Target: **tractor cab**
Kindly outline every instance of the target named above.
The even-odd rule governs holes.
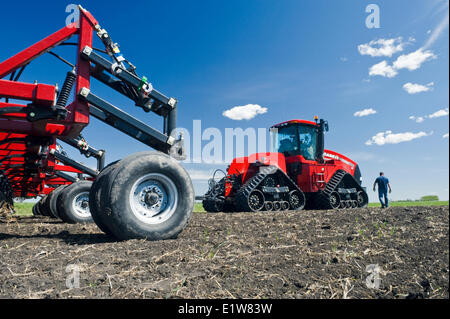
[[[324,131],[328,129],[328,123],[322,119],[318,123],[316,118],[316,122],[301,120],[292,120],[275,125],[270,128],[272,135],[272,150],[283,154],[288,157],[301,155],[305,160],[307,160],[323,162],[324,140]]]

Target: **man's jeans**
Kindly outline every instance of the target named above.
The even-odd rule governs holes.
[[[384,191],[380,192],[379,190],[379,200],[382,206],[382,208],[387,207],[389,207],[389,203],[387,191],[383,192]],[[383,195],[384,197],[384,203],[383,200]]]

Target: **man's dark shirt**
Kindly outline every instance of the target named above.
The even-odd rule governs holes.
[[[388,178],[387,178],[383,176],[379,176],[376,180],[375,182],[378,184],[378,191],[381,193],[386,193],[387,191],[387,186],[389,182]]]

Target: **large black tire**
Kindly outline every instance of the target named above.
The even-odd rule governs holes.
[[[104,218],[108,217],[104,212],[101,206],[101,196],[102,192],[105,188],[104,186],[109,173],[115,169],[118,165],[119,161],[116,161],[106,166],[97,176],[92,185],[89,195],[89,205],[91,214],[94,222],[100,229],[102,231],[109,236],[114,237],[113,233],[109,230],[105,222],[104,223]]]
[[[59,216],[64,222],[72,224],[81,223],[92,223],[93,219],[89,211],[89,202],[88,204],[89,193],[93,182],[84,180],[82,181],[78,181],[64,188],[61,192],[57,199],[57,207],[59,214]],[[83,210],[77,209],[78,204],[82,205]]]
[[[67,185],[61,185],[56,188],[49,194],[47,196],[43,204],[47,212],[49,212],[49,216],[53,218],[60,218],[57,206],[57,202],[58,198]]]
[[[116,239],[125,240],[134,238],[152,240],[160,240],[176,238],[179,233],[186,227],[192,215],[194,204],[194,192],[192,182],[186,170],[173,158],[160,152],[141,152],[129,156],[118,163],[117,167],[109,171],[105,180],[102,184],[100,206],[103,212],[107,217],[102,218],[108,228]]]

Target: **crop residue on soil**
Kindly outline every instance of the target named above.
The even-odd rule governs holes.
[[[209,214],[196,213],[188,226],[176,240],[153,242],[138,240],[115,242],[107,237],[94,225],[70,225],[46,218],[23,218],[8,223],[0,222],[0,298],[192,298],[449,298],[449,207],[395,207],[385,210],[371,208],[342,211],[314,211],[263,213]],[[75,267],[79,270],[79,288],[67,288],[66,281]]]

